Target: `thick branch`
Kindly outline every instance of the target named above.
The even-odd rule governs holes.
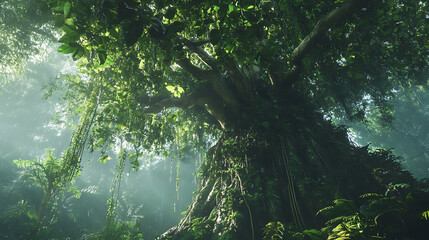
[[[189,108],[193,106],[194,104],[192,100],[192,98],[188,97],[179,98],[173,97],[169,98],[166,98],[150,106],[143,111],[146,113],[158,113],[162,111],[163,109],[176,107],[179,108]]]
[[[292,62],[296,63],[302,60],[302,59],[315,44],[324,33],[345,18],[351,15],[358,7],[363,0],[348,0],[339,8],[333,10],[325,16],[320,19],[310,34],[307,35],[304,39],[294,50],[291,56]]]
[[[138,95],[140,96],[136,96],[135,98],[138,103],[144,106],[151,105],[155,104],[166,98],[167,97],[157,96],[150,96],[144,95],[146,96]]]
[[[210,43],[210,40],[208,39],[200,40],[196,41],[185,39],[181,39],[181,43],[182,41],[187,47],[192,46],[196,47],[197,46],[201,46],[205,44]]]
[[[246,78],[237,64],[234,60],[228,59],[226,64],[223,66],[228,72],[232,82],[234,85],[238,93],[242,99],[247,99],[249,94],[248,95],[249,86],[247,86]],[[201,47],[199,46],[186,45],[188,49],[197,54],[199,58],[203,63],[214,71],[215,75],[220,75],[217,61]],[[215,90],[219,89],[222,94],[227,94],[227,90],[221,89],[221,83],[213,82],[212,85]],[[220,80],[215,80],[218,81]]]
[[[205,51],[202,47],[198,46],[186,45],[190,50],[197,54],[201,61],[210,68],[214,70],[217,69],[217,63],[215,59]]]
[[[207,80],[210,85],[214,91],[220,98],[218,101],[236,107],[239,105],[239,101],[231,89],[228,87],[220,73],[216,70],[204,70],[192,64],[187,58],[183,58],[178,61],[179,66],[180,66],[184,69],[192,74],[196,78],[200,80]]]
[[[228,62],[225,66],[225,68],[228,72],[232,82],[234,85],[238,93],[242,100],[250,99],[252,94],[251,93],[252,86],[250,86],[248,79],[242,71],[236,62],[231,58],[230,58],[226,61]]]
[[[188,49],[197,54],[201,61],[209,67],[209,68],[214,69],[216,65],[216,62],[212,56],[210,56],[206,51],[205,52],[201,46],[210,42],[208,39],[195,41],[189,40],[185,38],[183,39],[179,39],[179,43],[182,44],[188,48]]]
[[[188,49],[197,54],[201,61],[209,67],[214,70],[218,69],[217,68],[217,61],[200,46],[202,45],[209,42],[209,40],[204,40],[197,42],[192,41],[188,40],[185,39],[185,45]],[[238,66],[233,60],[229,59],[229,63],[224,66],[225,68],[231,76],[233,78],[240,79],[241,82],[245,78],[244,74],[243,74]]]
[[[177,62],[179,66],[190,73],[196,78],[199,80],[208,80],[210,73],[213,70],[204,70],[192,64],[189,59],[185,58],[183,58],[177,61]]]
[[[281,80],[280,84],[287,85],[286,87],[290,86],[297,81],[301,70],[302,62],[303,57],[313,48],[320,39],[321,36],[336,24],[338,24],[346,18],[352,15],[352,13],[358,9],[364,1],[362,0],[347,0],[341,7],[333,10],[325,16],[320,19],[317,23],[313,30],[308,34],[294,50],[291,55],[291,61],[293,65],[292,71]]]
[[[158,101],[153,101],[152,104],[147,104],[148,107],[144,110],[144,113],[158,113],[167,108],[173,108],[175,107],[184,109],[193,107],[197,105],[205,108],[212,116],[218,120],[222,127],[224,127],[226,119],[226,115],[222,100],[209,88],[204,88],[192,93],[188,96],[180,98],[174,97],[170,97],[164,98]]]

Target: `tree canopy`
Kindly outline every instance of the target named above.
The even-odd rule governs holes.
[[[72,175],[77,171],[84,144],[88,141],[90,149],[100,148],[103,153],[120,145],[122,155],[128,157],[134,166],[138,168],[141,155],[146,152],[168,153],[174,151],[179,156],[190,151],[204,151],[213,145],[202,168],[200,191],[181,224],[167,233],[166,238],[178,239],[193,236],[197,239],[212,236],[253,239],[263,236],[262,227],[268,232],[281,226],[277,222],[293,220],[300,230],[317,222],[310,220],[311,211],[335,197],[354,197],[363,191],[381,191],[392,186],[386,178],[409,183],[415,182],[397,163],[395,158],[385,152],[368,153],[367,149],[350,145],[344,130],[333,126],[328,120],[335,117],[363,120],[370,115],[369,106],[376,106],[382,120],[388,124],[392,122],[390,103],[395,93],[416,85],[426,88],[429,72],[429,7],[426,2],[414,0],[380,0],[376,1],[348,0],[327,1],[277,0],[272,1],[236,0],[207,1],[189,0],[178,1],[152,0],[40,0],[35,2],[52,9],[54,25],[62,30],[58,52],[71,55],[80,69],[80,75],[63,75],[70,110],[81,115],[81,123],[75,130],[71,145],[64,158]],[[239,224],[251,225],[250,231],[239,230]],[[109,158],[104,153],[101,162]],[[252,218],[252,211],[260,217]]]
[[[317,1],[172,1],[47,1],[55,13],[55,23],[64,31],[59,52],[72,54],[74,59],[80,59],[79,65],[88,72],[105,76],[95,80],[93,85],[103,87],[103,100],[101,106],[110,125],[112,115],[119,124],[131,131],[156,134],[159,143],[172,140],[171,128],[175,124],[151,124],[156,117],[164,123],[177,123],[175,115],[168,111],[163,115],[148,117],[148,113],[158,113],[165,109],[174,108],[189,109],[194,112],[189,117],[193,125],[207,122],[211,126],[214,118],[221,124],[221,128],[241,118],[246,119],[256,111],[258,103],[272,94],[287,94],[297,92],[310,98],[311,102],[325,112],[333,111],[351,118],[364,117],[368,99],[374,101],[385,118],[389,117],[388,102],[393,91],[414,84],[426,84],[428,57],[427,4],[420,1],[331,1],[321,3]],[[205,116],[206,121],[194,121],[196,116]],[[206,124],[192,127],[208,131]],[[203,112],[203,107],[210,113],[212,118]],[[133,119],[139,119],[139,123],[133,123]],[[102,119],[97,124],[104,125]]]
[[[45,54],[41,46],[45,45],[49,42],[55,41],[55,29],[52,28],[50,22],[52,15],[48,5],[44,2],[29,0],[18,0],[14,1],[2,1],[0,4],[0,30],[1,34],[0,45],[0,67],[2,75],[11,74],[15,72],[22,73],[23,67],[29,58],[33,58]]]

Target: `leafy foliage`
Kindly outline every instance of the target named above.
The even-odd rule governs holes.
[[[283,239],[283,236],[285,229],[282,223],[280,222],[269,222],[263,230],[263,238],[264,240],[268,240]]]
[[[21,200],[21,201],[9,208],[7,211],[3,212],[1,217],[5,219],[7,223],[12,223],[22,216],[25,216],[29,218],[31,224],[31,222],[35,223],[37,220],[37,215],[35,209],[30,206],[29,206],[27,202],[23,200]],[[23,223],[21,224],[26,224],[24,223]]]
[[[423,212],[421,216],[422,216],[422,218],[426,219],[424,220],[429,220],[429,211],[424,211],[426,212]]]
[[[399,192],[391,196],[385,196],[374,193],[365,194],[361,196],[363,200],[359,209],[351,209],[350,204],[355,204],[354,201],[348,200],[349,204],[338,204],[338,201],[342,202],[343,200],[335,200],[332,206],[322,209],[317,213],[332,218],[326,222],[326,227],[321,230],[329,234],[328,239],[401,239],[405,238],[420,239],[426,235],[429,222],[421,219],[422,209],[426,208],[428,203],[427,193],[418,192],[410,192],[405,196],[401,196]],[[417,201],[423,201],[416,205]],[[386,195],[390,194],[387,190]]]
[[[222,135],[203,166],[201,189],[182,223],[170,231],[174,238],[190,237],[254,239],[263,236],[261,229],[274,220],[274,225],[268,225],[269,236],[278,236],[277,222],[293,220],[298,226],[297,238],[320,238],[323,234],[315,230],[304,230],[312,209],[331,200],[333,196],[343,199],[369,189],[379,191],[393,182],[391,194],[373,202],[374,207],[384,203],[395,212],[402,212],[404,199],[388,196],[401,191],[401,182],[411,185],[415,182],[386,150],[368,153],[368,148],[351,146],[343,129],[335,128],[326,120],[330,115],[354,118],[364,115],[369,99],[373,100],[382,116],[388,120],[390,112],[388,101],[397,89],[425,81],[419,77],[428,71],[428,57],[427,4],[421,1],[406,0],[394,1],[234,1],[128,1],[95,1],[46,0],[55,17],[55,23],[63,32],[59,52],[69,54],[78,62],[81,76],[69,78],[68,100],[82,118],[64,158],[69,179],[78,172],[84,145],[88,141],[91,150],[100,149],[102,163],[108,159],[106,151],[119,145],[127,149],[127,155],[120,159],[118,178],[122,175],[124,160],[127,156],[136,169],[139,165],[139,157],[148,152],[165,153],[175,151],[179,157],[187,152],[206,150]],[[333,238],[350,238],[373,233],[359,232],[366,227],[358,224],[356,219],[345,220],[332,229]],[[349,200],[337,200],[332,207],[321,211],[354,214],[357,210]],[[378,226],[386,212],[366,216],[369,223]],[[239,229],[246,224],[251,230]]]
[[[0,43],[0,67],[3,77],[8,76],[5,74],[12,74],[21,73],[24,69],[27,60],[43,55],[43,45],[50,44],[55,41],[55,30],[47,26],[52,16],[49,7],[45,2],[36,0],[15,0],[11,1],[2,1],[0,4],[0,32],[1,36]]]
[[[370,144],[371,149],[380,148],[391,149],[395,155],[403,156],[402,162],[406,168],[410,170],[416,178],[423,178],[427,177],[427,169],[429,165],[427,160],[428,156],[427,152],[428,148],[427,143],[427,109],[425,105],[428,100],[428,94],[426,85],[419,85],[409,88],[404,88],[394,93],[393,98],[388,100],[391,107],[389,120],[384,118],[373,102],[368,104],[368,108],[365,114],[365,118],[358,122],[336,119],[339,124],[344,124],[350,127],[352,132],[356,133],[356,137],[353,140],[362,145]]]
[[[130,1],[124,2],[106,1],[101,4],[97,1],[73,2],[62,0],[49,0],[48,4],[54,12],[57,26],[65,32],[60,40],[63,44],[58,50],[63,53],[71,54],[85,74],[92,76],[89,85],[93,85],[101,77],[102,91],[93,130],[90,136],[90,147],[103,148],[113,145],[115,137],[120,136],[135,146],[137,157],[143,149],[159,152],[168,152],[172,149],[166,145],[176,142],[176,136],[184,140],[178,147],[182,152],[186,149],[205,149],[209,145],[203,135],[216,135],[216,120],[224,122],[208,104],[199,104],[199,100],[189,103],[198,93],[209,97],[202,89],[214,90],[218,102],[222,99],[228,102],[221,108],[231,108],[225,116],[232,118],[239,116],[252,116],[262,101],[271,106],[271,100],[264,97],[270,92],[270,83],[283,81],[281,75],[293,72],[295,63],[291,60],[290,53],[329,9],[341,6],[341,2],[308,3],[294,2],[289,4],[283,1],[271,2],[227,2],[206,1],[202,3],[186,2],[168,3],[164,1]],[[346,26],[333,29],[329,36],[318,43],[326,52],[313,51],[303,63],[301,82],[289,87],[311,99],[311,103],[327,111],[344,112],[351,116],[363,109],[365,96],[370,95],[381,107],[394,88],[414,82],[417,75],[426,70],[424,63],[427,47],[422,40],[427,35],[423,27],[426,4],[403,1],[399,3],[371,4],[358,10]],[[250,107],[237,107],[246,114],[233,114],[236,102],[216,85],[198,73],[211,70],[228,73],[224,80],[235,88],[231,91],[236,95],[241,105]],[[402,37],[396,41],[385,40],[389,36],[383,31],[393,25],[398,25],[391,31]],[[407,68],[399,74],[394,62],[415,63],[416,68]],[[162,110],[171,107],[186,108],[186,114],[179,110]],[[372,71],[381,64],[373,59],[384,59],[382,63],[383,69]],[[411,19],[407,17],[412,9],[419,13]],[[410,47],[408,55],[399,54],[404,47]],[[370,29],[369,21],[377,22],[377,29]],[[362,44],[362,39],[372,39],[370,44]],[[201,107],[207,107],[212,116],[208,115]],[[380,49],[376,58],[372,49]],[[263,121],[266,128],[270,126],[270,121]],[[254,121],[250,118],[239,121]],[[231,66],[242,66],[237,70]],[[309,20],[302,24],[302,18]],[[316,63],[307,60],[314,58]],[[407,31],[410,27],[416,31]],[[197,136],[188,132],[197,132]],[[109,74],[99,74],[104,71]]]
[[[43,159],[37,159],[33,161],[19,159],[13,161],[17,166],[24,169],[22,173],[24,179],[42,188],[44,194],[39,207],[38,206],[37,215],[34,209],[26,210],[26,213],[30,221],[31,227],[26,234],[36,236],[42,238],[46,232],[44,229],[42,224],[46,214],[49,205],[52,204],[53,200],[58,202],[63,197],[65,188],[68,186],[68,191],[73,193],[76,198],[80,198],[81,192],[72,185],[68,185],[72,182],[68,178],[68,172],[64,170],[64,163],[63,159],[57,159],[52,155],[53,149],[47,149]],[[23,201],[16,207],[23,206],[15,209],[25,208],[27,204]],[[53,223],[55,218],[55,213],[53,219],[47,223]],[[21,213],[15,214],[18,217],[23,214],[21,210]],[[53,204],[53,212],[55,209],[55,204]]]
[[[106,226],[101,233],[93,235],[85,236],[84,235],[83,239],[88,240],[123,240],[143,240],[142,235],[139,230],[135,223],[125,222],[120,222],[110,225]]]
[[[47,149],[43,159],[29,160],[14,160],[14,163],[20,168],[24,168],[23,174],[25,178],[36,184],[42,188],[45,193],[50,192],[56,192],[60,190],[66,183],[63,182],[61,171],[63,167],[63,159],[58,159],[52,155],[54,149]],[[79,198],[80,192],[70,186],[70,190],[74,192],[76,197]]]

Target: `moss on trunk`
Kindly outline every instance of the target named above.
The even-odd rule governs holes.
[[[255,115],[263,118],[259,126],[254,125],[225,132],[217,144],[208,152],[206,161],[201,169],[201,182],[199,191],[180,224],[163,235],[163,239],[263,239],[263,229],[269,222],[279,222],[288,223],[290,228],[299,231],[306,229],[322,227],[322,222],[315,215],[318,210],[326,206],[336,198],[356,199],[362,194],[370,192],[384,192],[390,182],[411,184],[415,182],[409,173],[403,170],[395,157],[384,151],[369,153],[367,147],[357,147],[350,143],[345,129],[333,126],[329,121],[324,120],[320,114],[301,106],[286,111],[270,112],[269,116],[276,116],[264,119],[263,114]]]

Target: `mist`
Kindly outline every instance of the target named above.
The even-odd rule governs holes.
[[[21,171],[12,160],[21,159],[31,160],[44,157],[45,149],[54,149],[53,154],[59,158],[69,146],[72,133],[72,125],[79,121],[75,118],[68,118],[64,111],[63,91],[58,90],[61,81],[60,76],[66,74],[73,74],[77,71],[71,58],[56,52],[53,45],[44,59],[28,61],[26,69],[22,75],[3,75],[1,80],[0,99],[0,182],[1,188],[0,212],[3,213],[0,228],[1,239],[21,239],[19,226],[11,227],[11,217],[21,217],[6,215],[16,210],[17,203],[24,201],[33,206],[38,206],[43,196],[43,190],[20,176]],[[192,201],[197,185],[197,170],[202,161],[202,155],[189,155],[180,160],[173,158],[165,158],[158,156],[148,156],[141,161],[142,165],[136,169],[127,162],[120,180],[120,187],[117,193],[118,201],[116,215],[118,221],[134,223],[142,231],[144,239],[152,239],[175,225],[183,217],[182,213]],[[113,181],[117,173],[116,167],[118,161],[114,152],[109,152],[110,160],[103,164],[99,162],[100,153],[96,151],[91,153],[87,150],[83,153],[82,172],[74,184],[81,193],[80,198],[75,198],[67,191],[56,208],[58,220],[53,227],[56,236],[70,236],[74,239],[85,239],[102,230],[106,223],[106,215],[108,211],[108,201],[112,196]]]
[[[429,107],[429,96],[427,87],[422,85],[393,92],[393,99],[389,102],[391,110],[388,114],[383,116],[380,111],[379,107],[370,101],[366,113],[365,119],[360,121],[350,121],[350,119],[343,119],[338,121],[339,124],[343,124],[347,126],[352,136],[352,141],[361,146],[368,146],[371,150],[380,149],[386,149],[391,150],[393,154],[400,157],[399,162],[418,179],[429,178],[429,123],[427,120],[429,116],[428,105]]]
[[[0,2],[0,239],[78,239],[87,240],[150,239],[365,239],[416,239],[429,233],[429,110],[427,26],[428,6],[425,2],[391,1],[376,3],[354,0],[313,2],[261,1],[118,1],[19,0]]]

